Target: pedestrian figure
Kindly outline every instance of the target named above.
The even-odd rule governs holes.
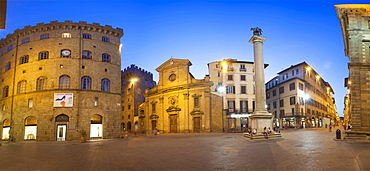
[[[272,133],[271,132],[270,126],[267,131],[268,134]]]
[[[257,130],[255,128],[253,131],[253,134],[256,134],[257,132]]]
[[[332,132],[332,125],[330,123],[329,128],[329,132]]]

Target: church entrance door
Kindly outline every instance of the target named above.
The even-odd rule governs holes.
[[[194,131],[195,133],[199,133],[200,131],[200,127],[201,129],[200,124],[200,117],[197,117],[193,118]]]
[[[170,115],[170,133],[177,133],[177,115]]]

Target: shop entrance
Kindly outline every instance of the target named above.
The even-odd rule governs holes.
[[[96,114],[91,118],[90,133],[90,137],[100,138],[103,137],[102,119],[102,116],[97,114]]]
[[[55,118],[56,126],[56,141],[65,141],[66,139],[67,129],[67,125],[69,121],[69,116],[65,114],[61,114],[59,115]]]
[[[24,139],[27,140],[36,140],[37,130],[37,118],[33,116],[30,116],[25,119],[25,126]]]
[[[66,125],[57,125],[57,141],[65,141],[66,139]]]
[[[8,140],[9,138],[10,125],[10,121],[9,119],[5,119],[3,122],[3,130],[2,139],[4,140]]]

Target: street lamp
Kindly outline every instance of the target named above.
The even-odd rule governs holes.
[[[138,80],[137,78],[133,78],[129,81],[131,81],[133,92],[133,119],[135,116],[136,111],[135,96],[135,82],[139,81]],[[136,128],[136,126],[134,125],[135,130]],[[137,131],[136,129],[135,131]]]
[[[303,90],[299,90],[298,92],[298,96],[301,98],[302,98],[304,105],[304,112],[302,114],[306,115],[304,116],[307,117],[307,108],[306,104],[310,97],[310,95],[305,93]],[[303,123],[303,128],[305,128],[306,122]]]
[[[226,96],[226,76],[228,68],[228,63],[226,61],[222,61],[221,63],[222,67],[222,86],[220,87],[218,87],[218,91],[222,92],[222,96],[224,97],[222,99],[223,103],[222,108],[223,118],[222,116],[223,120],[222,124],[223,126],[223,130],[224,130],[226,123],[225,124],[226,118],[227,105]]]

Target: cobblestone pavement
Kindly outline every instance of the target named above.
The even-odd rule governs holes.
[[[283,138],[267,140],[251,140],[243,137],[241,133],[210,133],[188,134],[163,134],[156,136],[131,136],[127,139],[115,139],[91,140],[86,143],[81,143],[76,141],[58,142],[20,142],[12,143],[4,142],[0,148],[0,170],[39,170],[43,171],[68,170],[370,170],[370,142],[335,141],[335,131],[330,132],[326,129],[301,129],[299,130],[281,130]]]

